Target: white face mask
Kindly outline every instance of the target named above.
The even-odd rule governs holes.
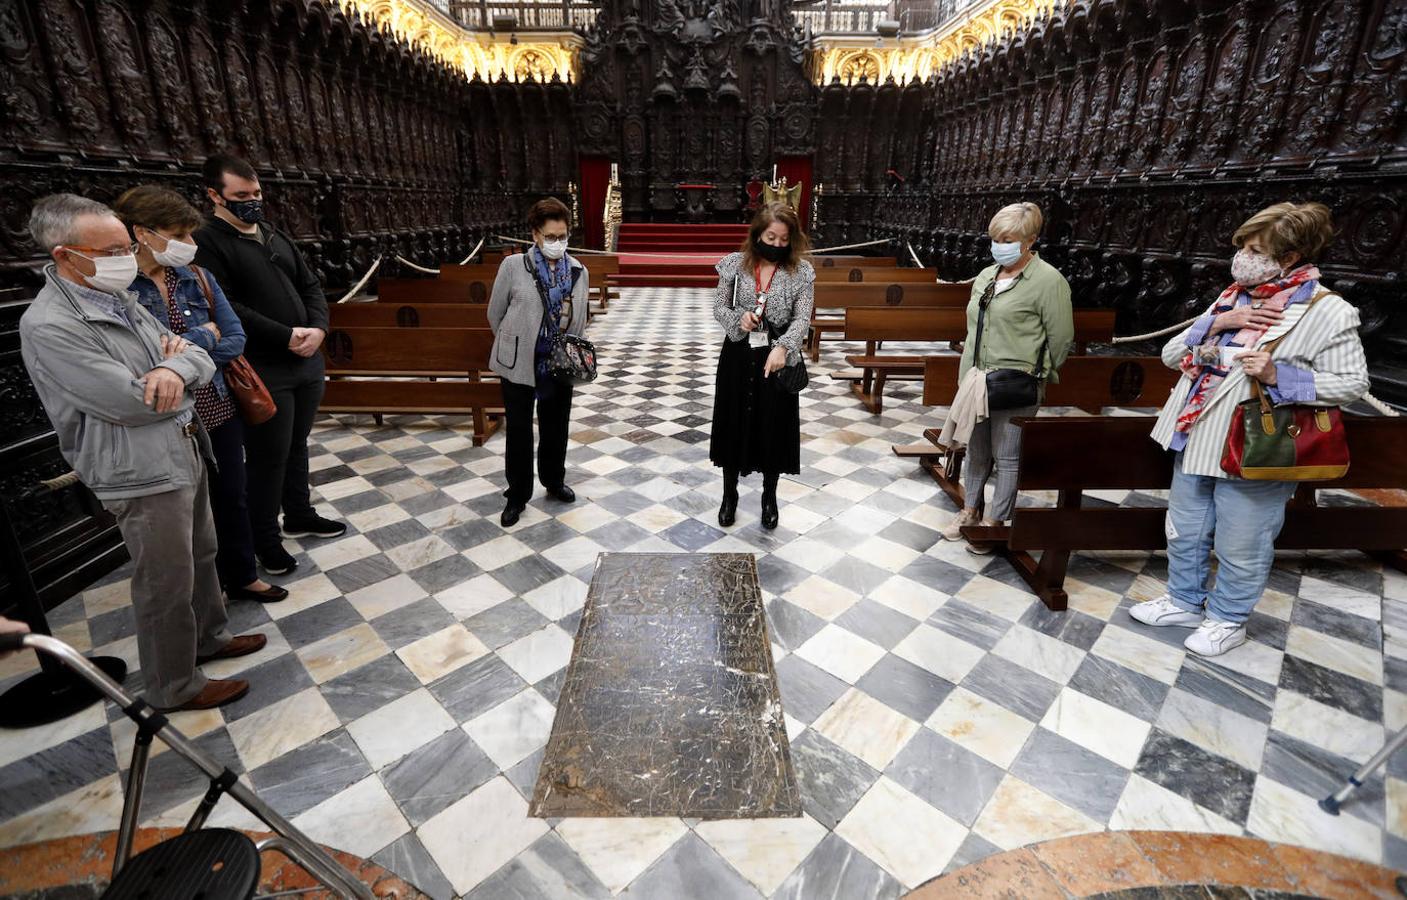
[[[991,245],[991,253],[994,260],[1002,266],[1010,266],[1019,260],[1023,252],[1021,242],[998,242],[994,240]]]
[[[146,245],[151,250],[154,260],[160,265],[170,267],[180,267],[189,264],[196,256],[198,249],[197,244],[184,242],[168,237],[166,247],[163,251],[157,251],[148,244]]]
[[[83,276],[88,285],[94,289],[114,294],[128,289],[138,274],[138,266],[135,256],[130,254],[116,257],[103,257],[93,258],[69,249],[69,252],[91,261],[95,267],[95,273],[90,276]]]
[[[546,258],[553,261],[559,260],[566,255],[568,247],[568,242],[566,238],[559,240],[550,240],[544,239],[540,247],[541,251]]]
[[[1243,287],[1252,287],[1257,286],[1283,274],[1283,269],[1278,262],[1269,256],[1241,248],[1234,255],[1231,264],[1231,273],[1236,282]]]

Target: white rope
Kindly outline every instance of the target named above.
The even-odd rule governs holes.
[[[382,262],[384,257],[379,255],[362,278],[341,298],[335,302],[340,304],[348,301],[362,289],[379,267]]]
[[[408,267],[423,273],[438,276],[439,272],[438,268],[434,269],[426,268],[406,259],[398,253],[395,258],[397,261]]]
[[[473,250],[464,259],[460,261],[459,265],[465,265],[479,253],[483,246],[486,238],[481,238],[481,239]]]
[[[923,268],[923,264],[913,249],[911,242],[906,242],[906,247],[912,259],[917,267]]]
[[[1144,334],[1113,338],[1112,343],[1117,344],[1137,342],[1173,334],[1187,328],[1197,321],[1200,316],[1161,330]]]
[[[606,251],[583,248],[568,247],[569,252],[576,255],[588,254],[605,255],[623,255],[649,257],[677,258],[682,254],[676,253],[616,251]],[[841,250],[865,247],[889,243],[888,238],[879,240],[811,250],[810,255],[826,253]],[[533,241],[518,239],[503,235],[495,235],[496,240],[523,245],[533,245]]]
[[[1382,415],[1389,417],[1398,417],[1402,414],[1370,393],[1365,393],[1361,399],[1376,410]]]

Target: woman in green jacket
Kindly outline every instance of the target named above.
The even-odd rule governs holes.
[[[988,373],[999,370],[1014,370],[1034,374],[1040,383],[1058,380],[1056,373],[1071,349],[1074,333],[1070,286],[1060,273],[1032,250],[1044,220],[1035,203],[1025,202],[1004,206],[992,219],[989,226],[994,263],[975,278],[968,310],[968,331],[960,367],[960,389],[944,432],[956,431],[955,443],[967,443],[964,479],[965,507],[942,533],[947,540],[960,540],[963,525],[999,525],[1009,518],[1014,505],[1021,432],[1012,420],[1036,415],[1040,403],[1004,409],[988,409],[985,376],[967,378],[969,372]],[[994,471],[996,476],[991,502],[983,515],[985,486]],[[973,553],[991,553],[991,546],[968,544]]]

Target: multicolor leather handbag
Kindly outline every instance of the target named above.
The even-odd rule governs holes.
[[[1343,477],[1349,469],[1350,459],[1340,409],[1332,406],[1295,405],[1273,406],[1259,381],[1251,377],[1252,397],[1238,405],[1233,414],[1221,463],[1222,469],[1230,475],[1250,480],[1287,481],[1328,481]],[[1283,336],[1263,347],[1264,352],[1273,353]],[[1310,300],[1311,305],[1329,292],[1324,292]]]

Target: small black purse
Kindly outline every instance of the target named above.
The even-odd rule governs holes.
[[[1040,399],[1040,387],[1043,375],[1047,341],[1043,341],[1038,356],[1035,373],[1029,373],[1016,369],[999,369],[986,373],[988,409],[994,411],[1022,408],[1037,405]],[[994,276],[979,300],[979,309],[973,355],[973,365],[980,367],[980,350],[986,310],[994,298],[996,280]]]
[[[568,325],[554,331],[547,363],[548,374],[556,381],[562,384],[571,385],[590,383],[596,379],[598,374],[596,349],[593,343],[584,338],[568,333],[572,300],[568,297],[563,300]],[[525,261],[541,299],[544,317],[548,315],[550,307],[546,289],[531,266],[530,253],[523,253]]]

